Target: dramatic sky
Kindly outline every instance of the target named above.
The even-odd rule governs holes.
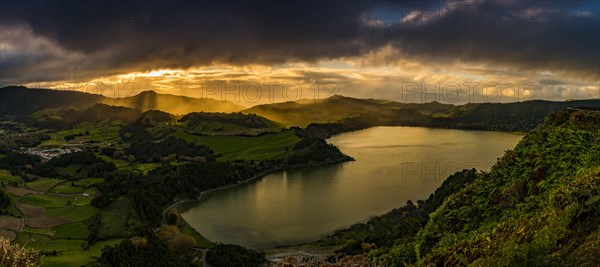
[[[428,102],[434,100],[447,103],[517,101],[532,99],[565,99],[600,98],[600,1],[395,1],[291,1],[236,1],[232,2],[212,1],[17,1],[3,0],[0,4],[0,86],[16,85],[85,91],[115,96],[146,90],[199,97],[225,98],[247,106],[275,101],[321,98],[332,94],[413,102]]]

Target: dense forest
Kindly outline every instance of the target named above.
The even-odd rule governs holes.
[[[248,249],[238,245],[228,244],[218,244],[208,252],[206,256],[207,263],[211,264],[213,266],[259,266],[265,263],[266,261],[263,253]]]
[[[352,158],[343,154],[334,146],[329,144],[322,139],[308,136],[303,138],[297,143],[294,146],[291,154],[287,159],[286,163],[292,166],[314,165],[338,162],[352,160]]]
[[[50,177],[55,177],[70,180],[75,180],[82,177],[103,177],[116,170],[115,164],[111,162],[107,162],[97,157],[94,153],[87,151],[80,151],[61,155],[50,160],[44,161],[38,156],[34,155],[16,152],[8,152],[5,158],[0,159],[0,167],[10,170],[13,175],[23,175],[29,181],[32,177],[27,174],[35,176]],[[70,166],[74,168],[74,172],[70,173],[62,173],[57,170],[62,168]]]
[[[206,146],[189,143],[171,136],[159,141],[154,141],[150,135],[141,135],[132,142],[129,148],[125,150],[128,154],[133,155],[137,161],[144,162],[153,162],[170,161],[168,156],[173,155],[173,157],[186,157],[197,158],[197,161],[214,161],[214,156],[212,151]]]
[[[183,266],[197,266],[170,249],[166,243],[159,239],[156,235],[149,231],[141,230],[134,237],[125,240],[116,246],[104,248],[100,257],[97,262],[89,265],[90,267],[119,266]]]
[[[102,209],[114,199],[122,195],[127,196],[134,205],[134,208],[145,224],[155,227],[159,226],[162,221],[162,210],[176,199],[196,198],[203,191],[209,189],[235,183],[249,178],[257,174],[258,170],[252,165],[241,163],[233,164],[215,163],[191,163],[179,166],[162,166],[144,175],[128,173],[117,173],[107,179],[99,188],[102,195],[94,199],[92,204]]]
[[[4,135],[0,136],[0,153],[8,153],[9,151],[13,151],[21,147],[34,147],[38,145],[43,141],[50,139],[50,136],[46,134],[32,133],[24,133],[22,134],[18,134],[6,136]]]
[[[6,212],[5,209],[10,206],[10,199],[7,194],[5,194],[4,190],[0,190],[0,215],[4,214]]]

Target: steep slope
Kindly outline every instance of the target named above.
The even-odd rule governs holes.
[[[416,244],[423,256],[422,260],[427,264],[464,264],[475,263],[483,265],[576,265],[581,259],[590,264],[599,262],[600,258],[591,259],[591,255],[600,251],[589,242],[596,242],[600,227],[600,112],[572,111],[566,110],[552,115],[538,128],[526,136],[512,151],[508,151],[487,174],[481,176],[460,192],[448,198],[440,208],[430,215],[430,221],[418,235]],[[588,255],[588,262],[577,255]]]
[[[553,114],[541,125],[524,137],[514,150],[507,151],[493,167],[489,173],[478,173],[475,178],[464,179],[472,175],[464,172],[448,179],[459,182],[459,186],[450,186],[445,182],[441,189],[447,193],[436,192],[430,199],[415,206],[411,204],[371,220],[367,225],[358,225],[337,233],[338,242],[349,240],[339,251],[341,255],[364,255],[377,266],[400,266],[404,265],[437,266],[473,265],[478,266],[596,266],[600,263],[600,175],[600,112],[573,110],[563,110]]]

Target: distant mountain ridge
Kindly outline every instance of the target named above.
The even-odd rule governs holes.
[[[150,110],[160,110],[168,113],[181,115],[204,112],[215,112],[255,114],[285,126],[293,126],[306,127],[309,133],[324,138],[333,134],[375,126],[411,126],[527,132],[542,122],[544,118],[553,112],[566,108],[576,108],[585,107],[600,108],[600,99],[565,101],[555,101],[537,100],[509,103],[472,103],[461,105],[445,104],[437,102],[423,103],[402,103],[388,100],[360,99],[336,95],[322,100],[289,102],[260,105],[245,109],[241,106],[231,102],[162,94],[151,91],[146,91],[134,96],[122,98],[112,98],[99,95],[73,91],[63,91],[47,89],[32,89],[12,86],[0,89],[0,116],[4,115],[22,117],[38,112],[53,120],[53,114],[65,119],[64,124],[69,125],[69,118],[74,117],[64,108],[69,107],[85,110],[98,104],[131,108],[142,112]],[[222,126],[201,124],[199,127],[215,130]],[[216,115],[211,115],[209,120],[222,120]],[[185,118],[202,117],[206,115],[196,114]],[[87,118],[90,114],[75,115]]]
[[[11,86],[9,87],[0,88],[0,114],[20,117],[47,108],[53,109],[68,106],[83,109],[88,108],[96,104],[104,104],[114,106],[119,106],[137,109],[141,111],[154,110],[160,110],[174,114],[185,114],[193,112],[236,112],[245,108],[229,101],[222,101],[208,98],[204,99],[165,94],[161,94],[151,91],[146,91],[134,96],[122,98],[112,98],[94,94],[74,91],[66,91],[47,89],[35,89],[19,86]]]
[[[272,104],[258,105],[242,111],[244,113],[253,113],[290,126],[298,126],[303,127],[313,123],[329,123],[338,121],[363,115],[377,117],[382,120],[389,120],[404,119],[397,116],[403,114],[411,113],[417,115],[412,111],[416,111],[422,115],[428,115],[443,112],[447,112],[455,106],[451,104],[445,104],[434,102],[421,104],[409,103],[402,103],[388,100],[362,99],[347,97],[339,95],[335,95],[328,98],[311,102],[307,101],[292,101]]]
[[[509,131],[529,131],[542,122],[545,117],[554,112],[566,108],[572,108],[585,107],[600,108],[600,99],[566,101],[562,102],[557,101],[537,100],[509,103],[472,103],[461,105],[444,104],[436,102],[424,103],[403,103],[385,100],[365,99],[359,99],[341,96],[332,97],[310,103],[306,102],[302,103],[290,102],[260,105],[241,111],[247,114],[256,114],[289,126],[295,126],[306,127],[319,133],[318,136],[324,137],[341,132],[376,126],[414,126],[467,129]]]
[[[118,106],[126,106],[144,111],[149,110],[159,110],[175,114],[182,115],[194,112],[223,112],[227,113],[240,111],[244,109],[244,107],[228,101],[223,101],[207,98],[197,98],[166,94],[159,94],[153,91],[145,91],[137,95],[120,99],[113,99],[114,103],[110,103],[110,100],[107,104]]]

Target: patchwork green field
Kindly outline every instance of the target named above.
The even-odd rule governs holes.
[[[20,201],[21,202],[29,204],[36,206],[40,206],[46,208],[58,208],[63,207],[71,203],[71,199],[66,197],[56,196],[51,195],[33,194],[23,196]]]
[[[82,221],[88,219],[98,212],[98,209],[89,205],[84,206],[68,206],[57,208],[50,208],[46,209],[46,215],[54,217],[61,217],[69,220],[73,222]]]
[[[18,177],[12,175],[9,170],[0,169],[0,183],[8,183],[12,182],[17,183],[21,183],[22,181],[22,179]]]
[[[77,239],[85,239],[88,237],[89,233],[88,227],[82,222],[75,222],[61,225],[53,228],[53,232],[54,238]]]
[[[271,166],[256,161],[275,159],[285,159],[294,154],[295,144],[302,140],[300,130],[284,129],[279,124],[254,115],[232,114],[194,114],[189,121],[178,122],[179,117],[158,110],[141,113],[137,111],[118,109],[114,115],[125,119],[108,123],[103,112],[90,112],[67,107],[59,110],[39,110],[18,128],[13,128],[15,133],[26,132],[27,136],[9,139],[11,147],[21,149],[8,152],[0,160],[0,177],[11,203],[4,209],[12,223],[2,228],[10,228],[16,233],[8,238],[15,242],[40,252],[44,257],[42,266],[81,266],[96,261],[105,245],[113,245],[130,238],[138,245],[149,242],[148,250],[161,259],[166,249],[185,254],[189,247],[211,248],[215,246],[180,217],[174,221],[161,217],[162,209],[181,198],[193,195],[194,191],[163,190],[157,173],[172,169],[188,177],[182,181],[182,187],[203,190],[227,185],[250,177],[260,170]],[[196,168],[208,168],[206,181],[194,182]],[[243,160],[235,163],[238,170],[230,170],[226,161]],[[117,250],[127,251],[131,243],[125,242]],[[140,186],[138,178],[148,179],[148,184]],[[163,262],[176,262],[179,258],[171,257]],[[215,159],[221,163],[206,162],[202,159]],[[154,259],[142,265],[147,266],[156,263]],[[200,251],[185,256],[197,257]],[[110,258],[115,253],[108,249],[107,254]],[[31,122],[35,128],[25,128]],[[97,107],[100,111],[111,108]],[[158,231],[145,231],[149,229],[162,229]]]
[[[113,239],[104,241],[100,241],[90,246],[88,250],[82,249],[83,240],[73,239],[53,239],[48,236],[44,235],[25,233],[18,233],[16,242],[23,244],[27,243],[27,247],[46,253],[52,253],[56,251],[57,255],[48,255],[44,257],[43,266],[53,267],[56,266],[81,266],[95,261],[95,260],[102,252],[102,248],[120,243],[124,239]]]
[[[105,180],[102,178],[86,178],[84,179],[79,180],[72,182],[77,186],[92,186],[92,185],[101,183]]]
[[[50,218],[64,218],[69,222],[52,227],[43,228],[43,223],[35,227],[25,226],[22,232],[16,231],[17,238],[15,242],[22,244],[27,244],[27,247],[37,250],[44,254],[43,266],[81,266],[95,261],[100,255],[104,246],[117,244],[123,240],[122,236],[129,235],[126,231],[127,212],[131,208],[127,205],[123,205],[123,211],[111,212],[110,210],[106,212],[107,216],[103,219],[104,227],[112,230],[110,235],[105,235],[104,241],[99,241],[88,248],[83,245],[90,234],[86,221],[99,211],[89,204],[93,196],[82,196],[81,192],[95,190],[92,186],[104,180],[100,178],[88,178],[72,182],[63,180],[46,178],[39,178],[34,181],[26,183],[26,187],[31,189],[30,193],[21,197],[7,193],[12,203],[24,203],[43,208],[46,216]],[[0,170],[1,182],[21,182],[19,178],[13,176],[6,170]],[[7,212],[16,216],[21,216],[21,212],[11,205],[6,208]],[[62,195],[52,195],[60,192]]]
[[[27,226],[24,227],[24,232],[26,233],[33,234],[49,236],[54,236],[54,230],[53,232],[52,228],[34,228]]]
[[[104,155],[100,155],[98,154],[97,156],[105,161],[114,163],[117,169],[120,170],[144,173],[144,174],[156,168],[162,164],[160,163],[134,163],[128,162],[124,160],[119,159],[115,159]],[[171,162],[171,164],[175,164],[175,162]]]
[[[49,190],[60,183],[64,181],[62,180],[46,178],[37,178],[37,179],[31,182],[26,183],[26,187],[30,188],[37,191],[45,192]]]
[[[105,179],[99,178],[88,178],[75,181],[69,181],[59,180],[59,183],[54,186],[47,191],[52,193],[63,194],[77,194],[84,193],[90,194],[90,190],[94,190],[93,186],[102,182]]]
[[[70,144],[75,144],[88,141],[103,143],[118,142],[118,132],[120,128],[119,126],[120,122],[114,122],[111,124],[102,124],[85,122],[72,129],[52,132],[50,133],[51,139],[43,141],[40,145],[40,147],[58,147]],[[64,138],[70,135],[77,135],[80,134],[84,134],[81,136],[75,137],[75,139],[68,141]]]
[[[238,136],[198,136],[183,132],[178,132],[171,135],[183,139],[188,142],[193,142],[201,145],[205,145],[212,149],[216,154],[221,155],[216,159],[224,162],[238,159],[251,160],[277,159],[286,157],[291,150],[294,144],[301,139],[291,130],[283,131],[254,137]]]
[[[72,185],[69,183],[64,183],[57,185],[50,190],[50,192],[57,193],[61,193],[72,194],[81,193],[87,190],[86,189],[86,188],[82,186]]]

